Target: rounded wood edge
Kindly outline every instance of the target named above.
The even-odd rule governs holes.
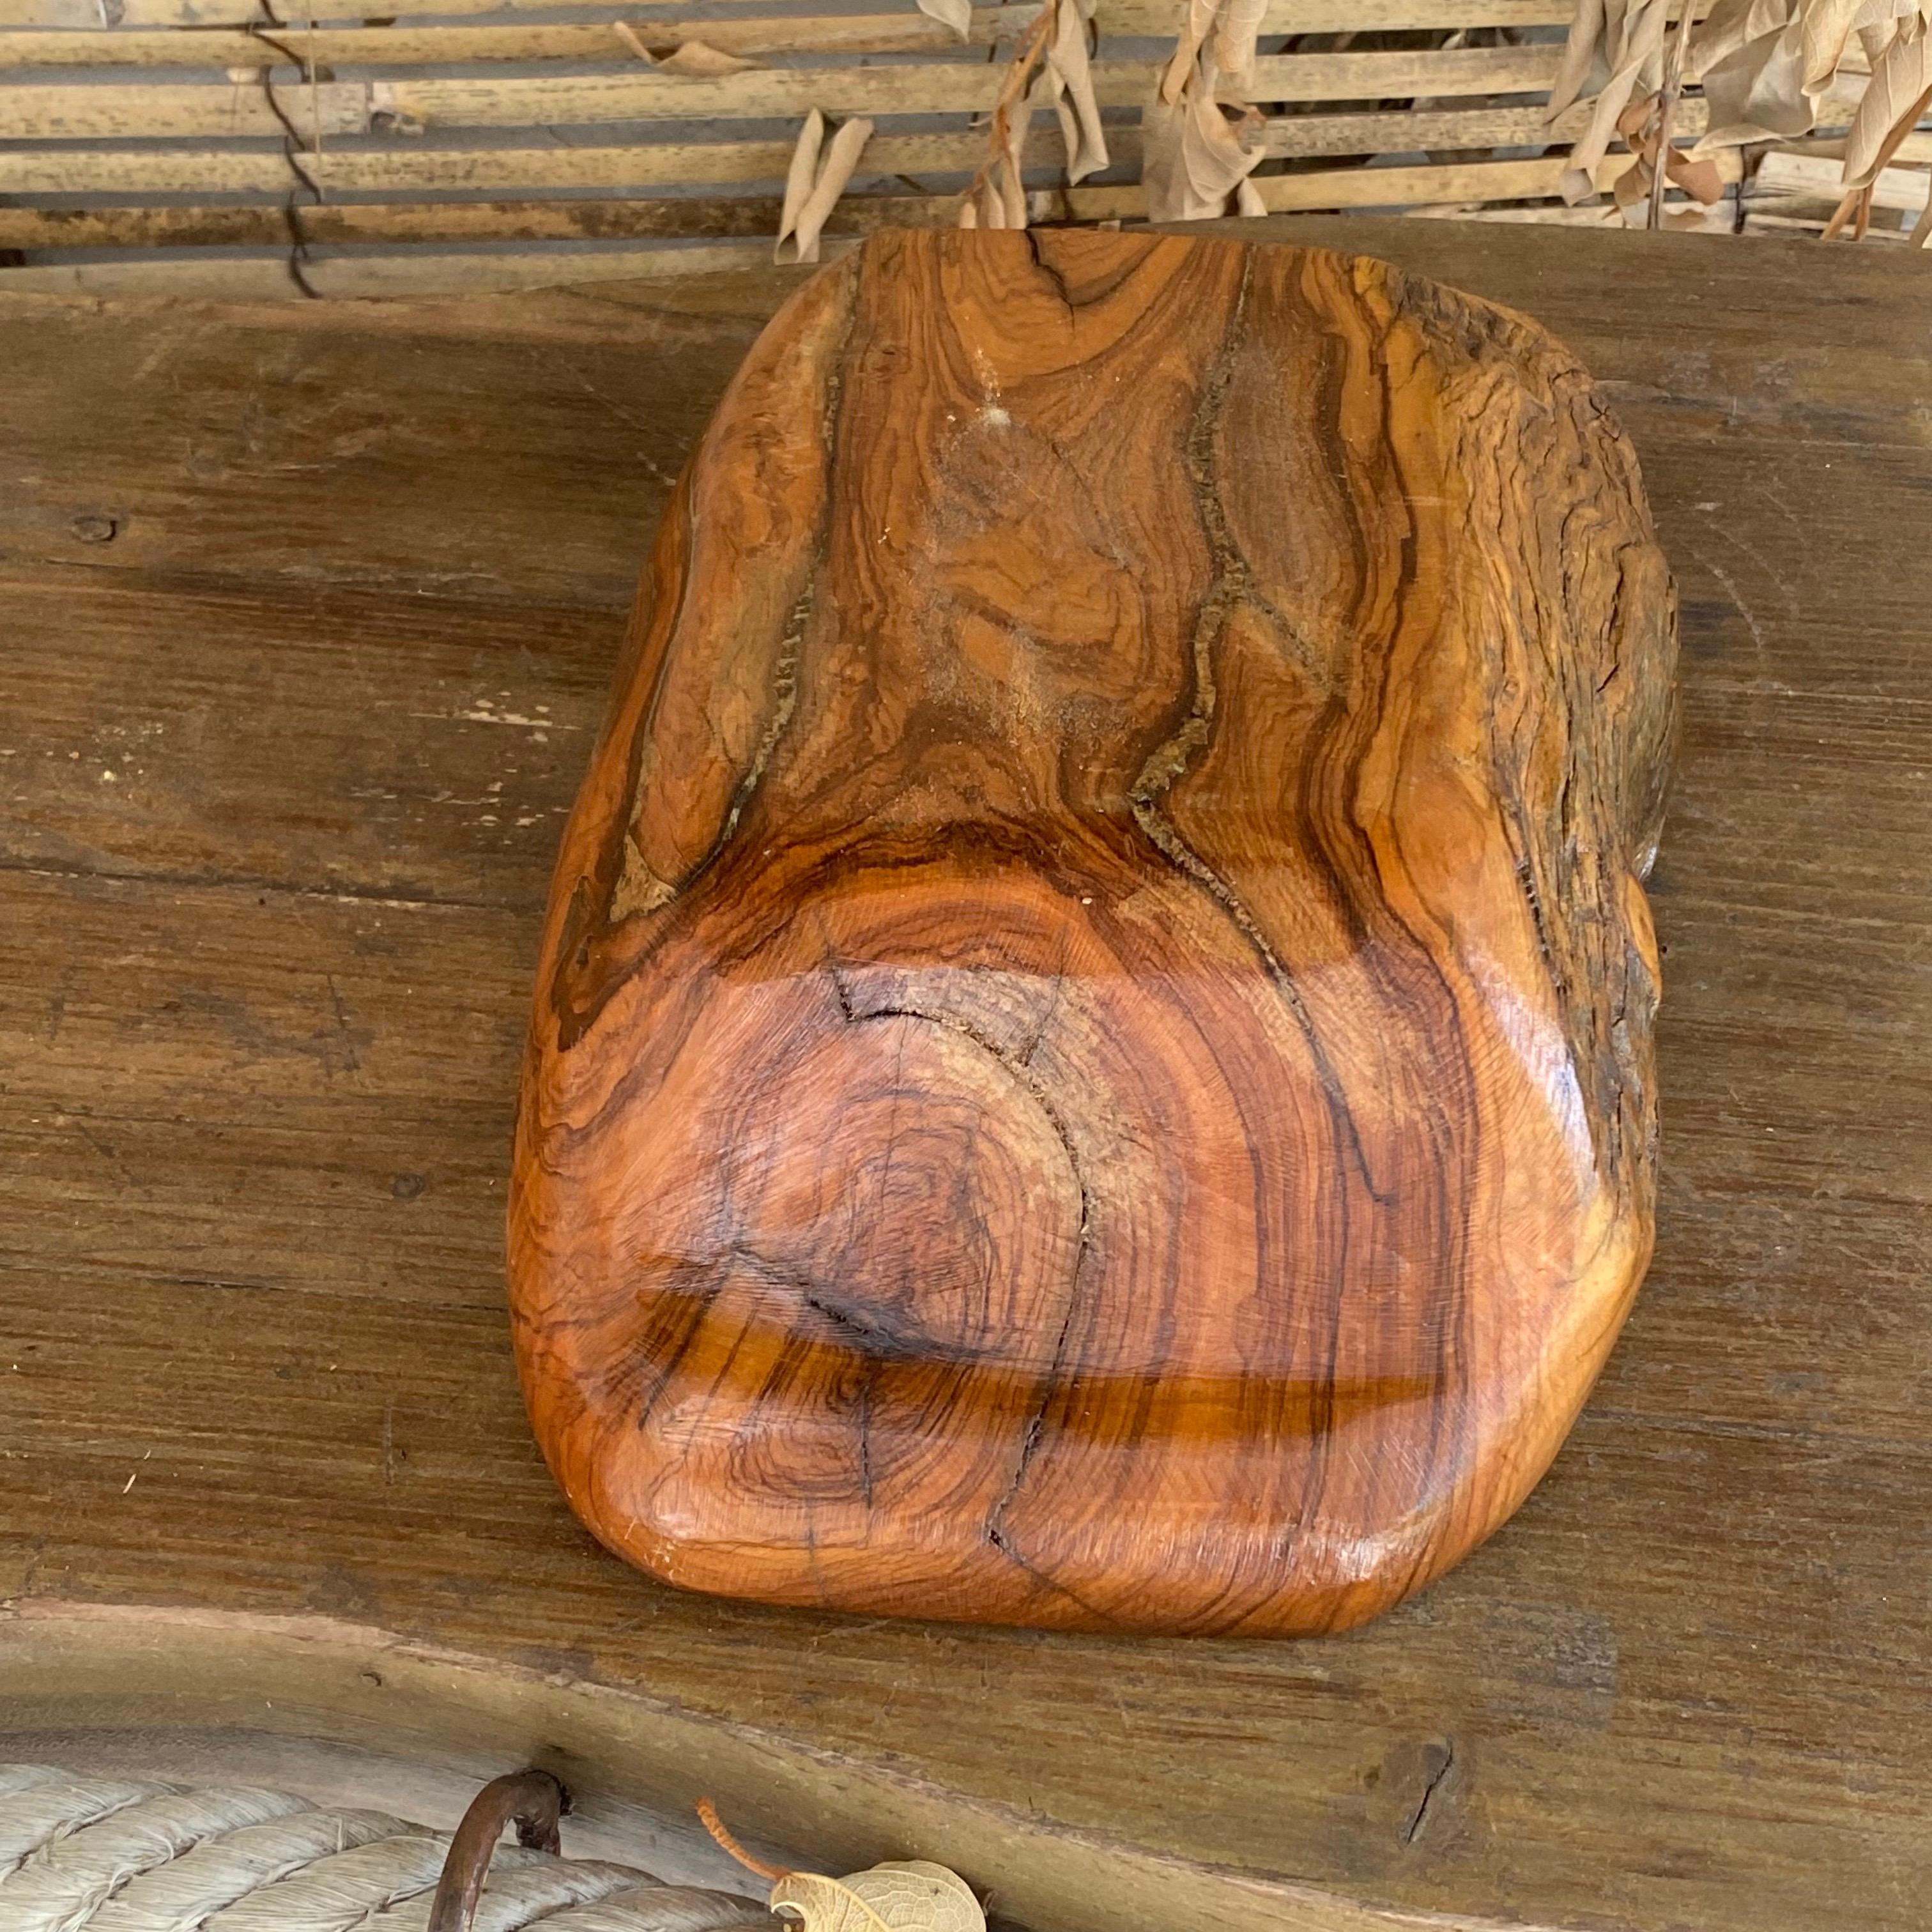
[[[895,1583],[826,1592],[811,1574],[749,1577],[742,1572],[754,1538],[681,1537],[638,1507],[634,1494],[608,1495],[597,1462],[544,1422],[541,1383],[527,1348],[517,1216],[531,1108],[528,1061],[511,1205],[512,1300],[523,1383],[545,1457],[579,1517],[605,1546],[672,1586],[789,1606],[834,1607],[866,1613],[1120,1634],[1304,1636],[1344,1631],[1370,1619],[1460,1562],[1509,1518],[1555,1459],[1600,1370],[1645,1273],[1654,1236],[1652,1154],[1644,1154],[1623,1226],[1604,1227],[1584,1274],[1554,1372],[1540,1378],[1544,1414],[1446,1497],[1441,1513],[1464,1518],[1459,1534],[1402,1573],[1305,1604],[1272,1602],[1240,1618],[1210,1621],[1156,1605],[1127,1615],[1093,1610],[1072,1592],[1019,1609],[1007,1599],[968,1605]],[[1522,312],[1369,254],[1282,238],[1173,231],[1133,238],[1138,261],[1149,254],[1318,260],[1408,324],[1436,333],[1474,364],[1504,348],[1525,391],[1547,410],[1553,396],[1580,397],[1588,413],[1578,434],[1624,484],[1639,548],[1653,560],[1662,599],[1644,649],[1668,667],[1675,657],[1674,603],[1631,447],[1585,364],[1557,334]],[[580,912],[616,952],[633,910],[616,874],[624,818],[616,793],[634,800],[640,781],[634,755],[620,774],[606,769],[625,734],[612,718],[560,854],[539,979],[548,985]],[[1622,815],[1624,878],[1612,902],[1622,910],[1637,902],[1631,941],[1654,982],[1656,958],[1640,889],[1667,770],[1674,710],[1666,682],[1658,728],[1625,734],[1629,796]],[[822,310],[817,352],[838,365],[844,352],[830,342],[866,263],[902,242],[939,253],[988,244],[1040,254],[1032,237],[880,233],[794,291],[778,321]],[[656,572],[682,594],[688,560],[672,538],[689,518],[691,478],[746,379],[742,370],[688,465],[645,581]],[[566,1051],[598,1022],[603,1001],[566,1015],[560,994],[550,1014],[539,996],[532,1062],[548,1044]],[[1057,250],[1118,250],[1123,237],[1072,230],[1054,232]],[[620,704],[633,684],[642,641],[636,622],[617,680]],[[594,793],[596,838],[579,826]]]
[[[1321,1888],[1166,1857],[890,1768],[740,1725],[707,1719],[635,1689],[585,1682],[565,1669],[458,1652],[337,1619],[28,1599],[0,1605],[0,1760],[45,1750],[49,1736],[113,1737],[118,1762],[130,1768],[129,1734],[152,1733],[160,1769],[193,1758],[196,1736],[349,1748],[420,1767],[421,1790],[451,1790],[532,1762],[556,1772],[574,1796],[573,1831],[599,1830],[598,1855],[616,1856],[610,1835],[635,1807],[680,1816],[706,1793],[745,1834],[840,1871],[893,1858],[929,1857],[952,1865],[987,1898],[997,1918],[1042,1932],[1502,1932],[1503,1922],[1385,1910]]]

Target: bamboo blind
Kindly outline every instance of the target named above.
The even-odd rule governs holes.
[[[272,14],[269,0],[0,0],[0,287],[254,296],[452,290],[693,272],[770,258],[783,178],[804,116],[869,116],[877,128],[826,233],[848,238],[883,226],[950,224],[986,144],[980,125],[1031,4],[976,8],[965,40],[907,1],[761,0],[618,8],[529,0],[423,0],[434,12],[373,19],[346,0],[302,0],[299,18]],[[1598,222],[1604,208],[1567,208],[1556,199],[1564,146],[1587,118],[1580,107],[1550,122],[1544,110],[1571,0],[1270,0],[1246,98],[1264,109],[1266,158],[1254,183],[1269,212],[1361,208]],[[1131,222],[1144,218],[1138,118],[1172,38],[1178,0],[1100,0],[1094,76],[1114,165],[1070,189],[1050,114],[1036,119],[1025,156],[1034,219]],[[1771,220],[1799,220],[1828,193],[1828,143],[1814,143],[1774,180]],[[692,43],[757,64],[718,76],[673,71],[662,57]],[[1685,138],[1702,130],[1702,101],[1688,98],[1676,124]],[[1744,210],[1727,202],[1707,218],[1734,227]],[[1604,185],[1630,160],[1613,154],[1599,172]]]

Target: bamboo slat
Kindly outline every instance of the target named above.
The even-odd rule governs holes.
[[[1571,9],[1564,0],[1269,0],[1262,32],[1273,34],[1559,26],[1568,22]],[[0,0],[0,28],[86,31],[244,26],[262,18],[260,7],[244,0]],[[399,11],[398,27],[404,31],[428,31],[410,20],[414,14],[442,20],[508,13],[530,15],[535,26],[544,14],[572,4],[572,0],[429,0],[429,4]],[[1097,20],[1102,34],[1166,36],[1174,32],[1174,11],[1162,0],[1101,0]],[[368,14],[367,0],[310,0],[299,7],[292,3],[275,9],[282,18],[298,22],[359,21]],[[652,9],[647,5],[626,10],[621,16],[640,26]],[[1022,14],[1031,10],[1018,5],[1008,11]],[[856,16],[892,19],[890,14]]]
[[[297,211],[304,240],[317,245],[416,242],[542,241],[776,236],[780,203],[775,196],[635,200],[495,202],[429,204],[324,205]],[[280,206],[238,208],[121,208],[50,211],[0,208],[0,248],[39,250],[157,247],[278,245],[288,240],[286,217]],[[1258,184],[1270,212],[1406,205],[1422,202],[1475,201],[1552,194],[1564,162],[1558,160],[1325,170],[1266,178]],[[947,226],[957,217],[956,196],[846,196],[835,209],[828,232],[862,234],[889,226]],[[1145,194],[1138,186],[1046,192],[1034,198],[1041,214],[1080,220],[1145,218]],[[1607,187],[1633,160],[1624,154],[1607,158],[1597,173],[1600,187]]]
[[[1818,154],[1774,152],[1764,156],[1754,184],[1754,191],[1764,196],[1802,195],[1834,203],[1844,192],[1842,159]],[[1914,212],[1924,208],[1932,195],[1932,176],[1920,169],[1894,165],[1882,169],[1872,183],[1872,205],[1877,208]],[[1932,142],[1925,136],[1910,136],[1900,149],[1916,142]]]
[[[610,23],[415,26],[401,21],[388,27],[290,26],[266,38],[238,26],[191,31],[164,28],[94,32],[22,31],[0,35],[0,69],[117,67],[200,69],[288,65],[292,55],[316,66],[457,64],[489,62],[636,63],[638,55]],[[895,14],[860,14],[646,23],[633,31],[654,51],[695,40],[742,57],[788,52],[848,53],[947,52],[961,45],[960,38],[936,19],[912,11]],[[970,41],[986,46],[1017,31],[1016,14],[1029,9],[984,9],[975,16]]]
[[[718,141],[635,145],[434,148],[404,143],[376,151],[328,148],[303,158],[304,170],[325,191],[400,194],[532,190],[608,190],[774,182],[782,178],[792,153],[790,141]],[[280,153],[201,147],[162,150],[67,147],[0,152],[0,194],[88,194],[130,197],[162,194],[285,194],[292,178]],[[1282,116],[1264,128],[1264,152],[1274,158],[1336,158],[1402,152],[1449,152],[1564,142],[1574,139],[1588,119],[1587,110],[1573,108],[1551,123],[1535,106]],[[983,136],[967,133],[875,137],[867,145],[861,178],[968,174],[984,156]],[[1024,150],[1029,168],[1050,171],[1063,160],[1058,135],[1036,127]],[[1138,128],[1110,132],[1110,151],[1117,163],[1137,166],[1141,149]],[[1690,98],[1679,104],[1678,127],[1687,139],[1703,132],[1703,101]]]
[[[290,128],[299,140],[368,132],[384,116],[422,128],[555,125],[616,122],[799,118],[813,108],[836,116],[981,112],[991,108],[1001,77],[998,65],[986,62],[749,70],[714,80],[656,72],[276,84],[250,79],[220,82],[22,83],[6,88],[0,131],[10,138],[50,140],[275,136]],[[1289,55],[1259,58],[1238,94],[1266,104],[1535,92],[1549,86],[1558,50],[1540,46],[1418,52]],[[1150,95],[1159,67],[1150,60],[1095,62],[1095,93],[1102,106],[1136,106]]]
[[[260,11],[237,6],[235,25],[132,28],[17,29],[0,33],[0,69],[102,66],[208,68],[285,64],[292,52],[304,62],[326,65],[456,64],[542,61],[632,62],[636,56],[611,22],[556,24],[543,20],[478,26],[399,19],[389,26],[307,25],[307,16],[292,8],[279,9],[291,22],[267,39],[244,24]],[[892,11],[693,20],[628,18],[639,38],[655,50],[695,39],[734,55],[945,52],[963,44],[949,27],[908,5]],[[1364,13],[1381,29],[1483,26],[1555,26],[1569,17],[1564,0],[1384,0],[1364,9],[1318,0],[1272,0],[1262,31],[1277,34],[1364,30]],[[1161,0],[1102,0],[1096,23],[1106,38],[1163,37],[1173,31],[1172,10]],[[1034,4],[977,8],[965,44],[988,46],[1022,32],[1037,12]]]

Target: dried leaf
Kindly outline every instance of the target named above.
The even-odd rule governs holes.
[[[815,107],[806,116],[788,171],[774,257],[776,262],[816,262],[818,259],[820,232],[853,172],[874,125],[869,119],[854,118],[842,124],[822,157],[825,118]]]
[[[651,45],[629,24],[621,21],[614,23],[614,32],[638,56],[656,70],[690,76],[718,77],[759,68],[763,63],[726,52],[698,39]]]
[[[1800,18],[1801,0],[1718,0],[1708,16],[1697,26],[1686,65],[1686,79],[1695,81],[1707,70],[1749,46],[1784,32]]]
[[[1652,176],[1651,168],[1640,160],[1636,164],[1618,174],[1612,184],[1612,196],[1616,206],[1626,210],[1648,196]]]
[[[1888,155],[1886,151],[1888,137],[1910,130],[1926,107],[1925,95],[1932,92],[1932,34],[1923,15],[1916,15],[1899,26],[1882,58],[1875,62],[1872,76],[1849,129],[1844,160],[1844,182],[1847,189],[1862,188],[1874,178]]]
[[[1260,116],[1250,108],[1238,121],[1230,121],[1208,85],[1195,82],[1174,106],[1155,100],[1142,107],[1143,182],[1151,220],[1181,220],[1211,218],[1228,213],[1229,201],[1263,157],[1263,128]],[[1204,53],[1197,64],[1197,75],[1207,66]]]
[[[1862,25],[1856,32],[1868,70],[1875,70],[1886,52],[1893,36],[1889,22]]]
[[[962,227],[1024,228],[1030,216],[1022,171],[1025,138],[1036,108],[1051,105],[1057,112],[1066,150],[1069,176],[1074,182],[1108,164],[1108,155],[1090,74],[1089,33],[1097,0],[1046,0],[1010,60],[994,105],[988,133],[988,156],[967,189],[958,218]]]
[[[971,0],[917,0],[921,11],[954,29],[963,41],[970,32],[972,8]]]
[[[1795,23],[1777,34],[1748,44],[1706,70],[1702,78],[1708,116],[1707,131],[1690,152],[1697,158],[1754,140],[1794,138],[1810,130],[1815,122],[1816,106],[1803,86],[1801,38]]]
[[[1647,93],[1657,91],[1663,75],[1664,33],[1667,22],[1666,0],[1637,0],[1611,26],[1622,26],[1621,42],[1611,48],[1612,70],[1595,98],[1590,124],[1572,149],[1565,183],[1579,175],[1588,178],[1606,155],[1619,117],[1639,88]],[[1569,188],[1564,188],[1565,199],[1571,198]]]
[[[1158,95],[1162,103],[1172,106],[1178,100],[1198,68],[1204,69],[1211,85],[1217,86],[1222,75],[1236,80],[1250,74],[1256,56],[1257,40],[1265,16],[1267,0],[1188,0],[1174,50],[1162,73]]]
[[[1258,39],[1266,10],[1268,0],[1222,0],[1215,23],[1212,43],[1213,66],[1218,74],[1237,79],[1250,75],[1256,58]]]
[[[1159,100],[1169,106],[1176,103],[1196,65],[1202,50],[1214,28],[1221,0],[1188,0],[1174,50],[1162,73],[1159,89]]]
[[[1582,95],[1594,69],[1600,67],[1608,72],[1601,53],[1607,26],[1604,0],[1577,0],[1562,60],[1548,103],[1548,117],[1553,120]]]
[[[1023,229],[1028,226],[1028,206],[1023,180],[1023,149],[1034,112],[1030,94],[1027,99],[1003,102],[996,110],[988,134],[988,158],[968,186],[958,220],[958,226],[995,229]]]
[[[1617,117],[1615,131],[1628,143],[1635,143],[1648,124],[1658,111],[1660,96],[1652,92],[1627,106]]]
[[[1803,10],[1801,26],[1801,62],[1806,92],[1814,94],[1827,84],[1841,64],[1847,44],[1852,34],[1867,28],[1883,26],[1914,11],[1914,0],[1810,0]]]
[[[718,77],[758,68],[764,63],[722,51],[699,39],[686,40],[655,58],[655,64],[660,71],[697,77]]]
[[[1723,199],[1724,183],[1716,163],[1708,159],[1694,159],[1683,152],[1673,148],[1665,159],[1666,178],[1684,190],[1694,200],[1708,207]]]
[[[773,1885],[769,1900],[772,1912],[801,1922],[806,1932],[986,1932],[985,1914],[972,1890],[957,1875],[943,1866],[922,1860],[885,1863],[842,1879],[794,1872]]]
[[[1052,106],[1057,112],[1066,152],[1068,180],[1075,184],[1108,165],[1109,158],[1090,71],[1088,33],[1094,0],[1058,0],[1054,33],[1047,46],[1045,68],[1030,98]],[[1018,172],[1018,146],[1014,147],[1014,173]]]

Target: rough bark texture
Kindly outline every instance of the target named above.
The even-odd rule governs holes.
[[[889,235],[807,286],[765,332],[722,403],[664,521],[608,725],[562,845],[540,974],[510,1210],[513,1310],[526,1396],[551,1467],[602,1539],[671,1582],[760,1598],[958,1618],[1174,1631],[1316,1632],[1359,1622],[1444,1570],[1509,1514],[1547,1466],[1610,1348],[1648,1256],[1653,1211],[1654,950],[1640,880],[1654,848],[1673,715],[1674,602],[1630,449],[1568,352],[1521,317],[1374,262],[1318,250],[1141,235]]]

